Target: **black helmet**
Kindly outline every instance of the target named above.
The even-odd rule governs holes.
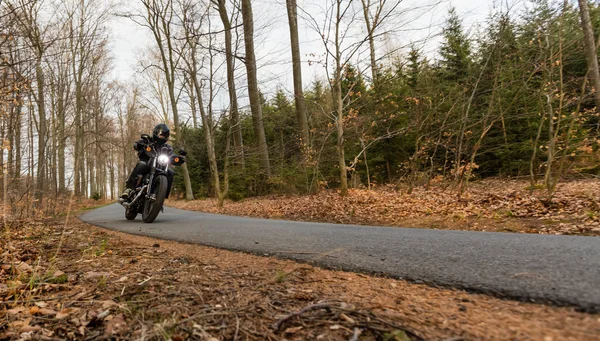
[[[168,141],[170,133],[170,131],[167,125],[162,123],[155,126],[153,132],[153,139],[156,144],[160,145],[164,144]]]

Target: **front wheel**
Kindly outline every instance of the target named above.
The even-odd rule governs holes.
[[[142,214],[142,218],[145,223],[152,223],[155,219],[162,208],[166,195],[168,188],[168,182],[166,176],[162,175],[155,176],[154,182],[152,188],[152,193],[149,193],[149,197],[145,199],[144,208]]]

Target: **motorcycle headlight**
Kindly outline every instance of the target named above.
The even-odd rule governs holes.
[[[170,160],[169,156],[162,154],[158,156],[158,162],[162,165],[168,164]]]

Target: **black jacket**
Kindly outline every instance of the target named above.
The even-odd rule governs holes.
[[[147,154],[144,149],[148,144],[145,140],[139,140],[134,143],[133,148],[137,151],[138,157],[141,161],[147,162],[149,160],[149,156]],[[171,156],[175,154],[171,145],[170,145],[166,143],[156,149],[160,150],[162,148],[167,148],[168,155]],[[153,143],[149,144],[152,145]]]

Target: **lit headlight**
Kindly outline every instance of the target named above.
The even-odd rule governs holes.
[[[168,164],[170,160],[169,156],[162,154],[158,156],[158,162],[163,165]]]

